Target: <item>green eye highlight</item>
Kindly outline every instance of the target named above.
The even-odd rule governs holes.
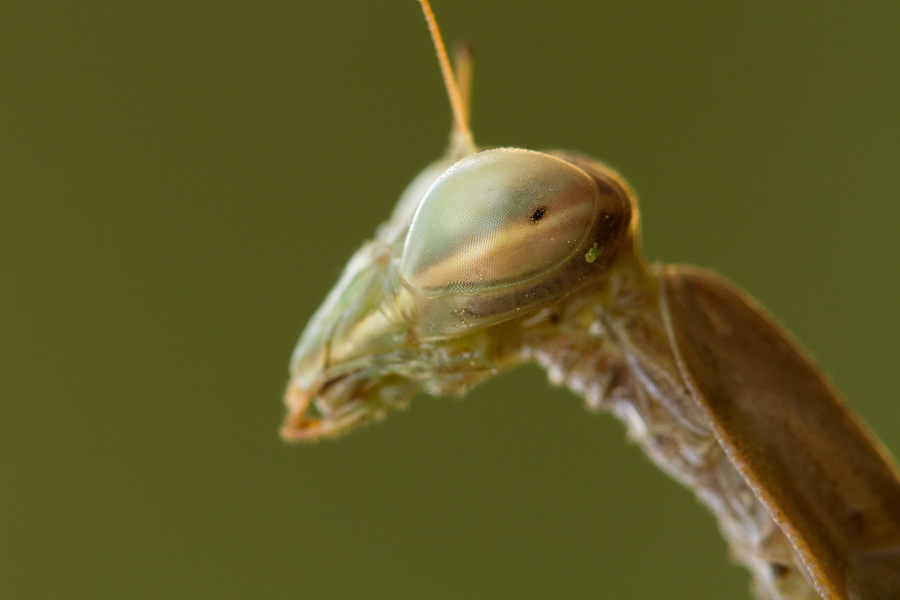
[[[415,214],[407,236],[400,263],[399,275],[407,286],[424,296],[435,297],[450,294],[474,294],[516,285],[537,278],[565,262],[579,251],[594,226],[599,210],[599,194],[596,183],[587,173],[568,162],[539,152],[513,149],[495,149],[481,152],[461,160],[443,174],[428,191]]]

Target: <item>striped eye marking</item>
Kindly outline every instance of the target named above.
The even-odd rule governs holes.
[[[543,153],[514,149],[496,149],[476,153],[459,161],[444,173],[427,192],[413,218],[402,253],[399,275],[407,287],[425,296],[434,297],[450,294],[474,294],[518,285],[545,275],[577,253],[595,225],[600,210],[599,191],[593,179],[581,169],[563,160]]]

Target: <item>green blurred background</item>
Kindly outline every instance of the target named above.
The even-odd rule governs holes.
[[[279,2],[5,2],[0,5],[0,370],[0,595],[12,598],[749,598],[747,574],[730,564],[713,520],[692,496],[650,465],[610,416],[590,416],[569,393],[550,388],[538,368],[524,368],[476,389],[464,402],[421,398],[407,411],[336,442],[288,447],[277,438],[287,361],[297,336],[352,252],[389,213],[402,187],[444,148],[450,116],[426,29],[414,1],[358,4]],[[753,293],[804,343],[887,445],[900,453],[899,280],[900,229],[900,2],[876,2],[521,2],[510,0],[437,1],[434,8],[449,39],[464,36],[476,45],[474,128],[480,144],[580,150],[616,166],[641,195],[647,258],[713,267]]]

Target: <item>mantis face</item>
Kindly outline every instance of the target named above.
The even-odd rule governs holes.
[[[542,310],[565,301],[587,286],[601,287],[620,256],[633,257],[636,219],[633,196],[625,183],[607,167],[578,155],[495,148],[467,155],[438,175],[434,166],[425,171],[403,196],[392,219],[381,227],[377,238],[361,247],[302,335],[291,361],[291,379],[286,400],[290,412],[283,433],[289,439],[313,438],[337,434],[362,421],[383,415],[388,408],[404,405],[412,394],[422,390],[437,395],[463,391],[484,378],[516,363],[524,340],[540,327]]]

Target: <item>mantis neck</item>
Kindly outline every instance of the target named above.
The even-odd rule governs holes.
[[[754,576],[757,598],[775,600],[809,600],[820,598],[806,579],[792,546],[730,461],[712,433],[706,417],[688,391],[678,369],[660,314],[657,275],[654,269],[623,269],[596,298],[587,298],[563,311],[559,335],[548,338],[530,351],[533,358],[546,369],[552,383],[566,386],[585,399],[589,410],[610,412],[626,425],[629,438],[637,443],[657,466],[695,493],[697,497],[714,514],[736,560],[744,564]]]

